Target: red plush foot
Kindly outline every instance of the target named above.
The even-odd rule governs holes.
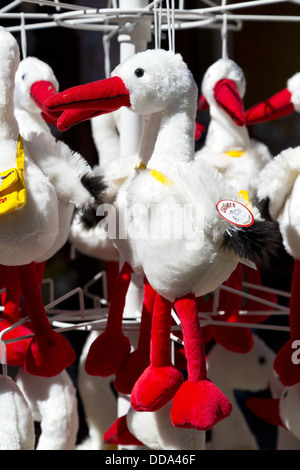
[[[19,340],[6,344],[6,356],[7,364],[11,366],[18,367],[23,366],[27,352],[29,346],[32,338],[28,338],[30,339]],[[33,334],[32,330],[23,325],[21,325],[5,333],[2,340],[6,340],[24,337]],[[4,321],[3,320],[3,324],[0,325],[3,326],[3,330],[11,326],[11,325]]]
[[[180,388],[174,397],[171,412],[171,419],[174,426],[181,428],[190,428],[205,431],[210,429],[217,423],[230,415],[232,406],[228,399],[218,387],[208,379],[204,379],[197,382],[191,382],[187,380]]]
[[[173,366],[163,366],[159,367],[149,366],[143,373],[136,382],[132,390],[131,397],[131,406],[137,411],[155,411],[159,409],[172,399],[176,392],[183,382],[183,374]]]
[[[120,368],[128,357],[129,356],[131,347],[129,339],[124,334],[110,334],[105,331],[93,342],[88,353],[85,365],[85,370],[89,375],[106,377],[117,373]]]
[[[215,340],[218,343],[227,350],[238,353],[248,353],[252,349],[253,345],[253,336],[251,330],[247,328],[239,327],[221,326],[217,326],[211,325],[212,333]]]
[[[149,364],[150,359],[148,354],[143,354],[137,350],[132,352],[126,362],[122,365],[117,374],[114,382],[114,386],[117,391],[126,394],[131,394],[132,389],[135,383],[140,376]]]
[[[52,377],[57,375],[73,363],[76,358],[75,353],[67,339],[60,334],[52,330],[45,333],[37,334],[32,340],[30,344],[25,359],[24,368],[29,374],[46,377]]]
[[[144,444],[134,437],[127,428],[126,415],[124,415],[116,420],[104,434],[103,439],[104,439],[104,443],[108,444],[133,445],[142,445]]]
[[[300,367],[298,363],[293,364],[292,357],[293,354],[296,350],[292,347],[293,339],[289,339],[281,348],[278,352],[275,359],[274,364],[274,369],[278,374],[283,385],[287,386],[291,386],[300,383]]]

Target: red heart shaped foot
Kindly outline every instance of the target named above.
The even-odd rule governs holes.
[[[287,386],[291,386],[300,383],[300,369],[299,360],[297,357],[298,352],[293,346],[293,340],[291,339],[284,344],[278,352],[275,358],[274,365],[274,369],[278,374],[283,385]]]
[[[232,408],[231,403],[223,393],[214,383],[207,379],[196,382],[191,382],[187,380],[179,389],[174,397],[171,412],[171,419],[174,427],[195,429],[205,431],[210,429],[217,423],[230,415]]]
[[[19,340],[18,338],[29,336],[33,334],[32,330],[28,328],[24,325],[19,325],[21,326],[16,327],[11,330],[6,332],[3,336],[3,340],[9,340],[17,338],[17,340],[6,344],[6,356],[7,364],[11,366],[18,367],[23,366],[29,345],[30,345],[32,338],[25,339]],[[11,326],[5,321],[3,321],[3,330]]]
[[[73,363],[76,358],[75,352],[66,338],[60,334],[52,330],[51,330],[46,333],[36,334],[32,340],[28,348],[24,364],[24,368],[29,374],[46,377],[52,377],[57,375]]]
[[[137,411],[155,411],[159,409],[172,399],[176,392],[183,382],[183,375],[179,370],[172,366],[155,367],[150,365],[145,370],[136,382],[132,390],[131,397],[131,406]]]
[[[86,372],[90,375],[106,377],[111,375],[116,374],[129,355],[131,347],[129,339],[124,334],[110,334],[105,331],[92,343],[87,356],[85,367]]]
[[[144,444],[141,442],[132,435],[128,429],[126,419],[126,415],[116,419],[114,422],[104,434],[103,439],[106,444],[134,445],[138,445],[140,446]]]
[[[114,386],[117,391],[126,394],[131,394],[133,386],[137,380],[149,364],[150,359],[148,354],[143,354],[138,350],[134,350],[130,355],[124,364],[122,365],[117,374],[114,382]]]

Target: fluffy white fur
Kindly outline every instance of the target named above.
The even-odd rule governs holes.
[[[217,344],[211,350],[208,355],[207,361],[208,373],[212,380],[219,386],[229,399],[233,406],[231,415],[225,420],[216,424],[211,431],[211,436],[208,448],[212,450],[260,449],[259,448],[256,438],[249,427],[245,417],[239,407],[234,395],[234,390],[250,391],[255,392],[266,390],[268,387],[275,355],[275,354],[260,338],[254,335],[254,345],[250,352],[243,354],[236,353],[226,350],[221,346]],[[265,361],[260,361],[262,357]]]
[[[214,97],[213,90],[216,83],[220,80],[225,78],[231,80],[235,83],[242,99],[244,97],[246,86],[245,78],[242,70],[234,61],[228,60],[220,59],[209,67],[204,76],[202,83],[202,93],[206,99],[209,105],[210,115],[211,120],[208,127],[206,139],[204,145],[195,155],[195,159],[203,159],[213,166],[234,184],[248,191],[251,200],[256,194],[257,188],[257,178],[261,170],[271,159],[271,155],[266,145],[250,138],[246,126],[241,127],[235,124],[228,114],[219,106]],[[244,151],[243,155],[239,157],[231,157],[225,153],[232,150]]]
[[[34,422],[31,411],[18,385],[8,376],[0,375],[0,450],[6,451],[11,450],[34,450],[35,440]]]
[[[284,246],[288,253],[295,258],[300,259],[300,217],[299,208],[300,180],[299,176],[300,168],[300,147],[286,149],[278,155],[264,168],[259,177],[258,196],[261,199],[269,198],[269,209],[271,217],[278,222],[283,241]]]
[[[137,412],[131,406],[126,416],[126,420],[129,431],[149,449],[156,450],[205,450],[205,432],[191,429],[176,428],[171,421],[170,415],[173,401],[169,401],[166,405],[154,412]]]
[[[75,387],[66,371],[61,372],[59,375],[50,378],[34,376],[29,374],[21,367],[17,373],[16,382],[23,394],[30,408],[34,421],[39,422],[41,427],[41,433],[36,444],[36,450],[74,450],[75,448],[79,422],[77,400]]]

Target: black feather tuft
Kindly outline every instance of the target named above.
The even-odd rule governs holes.
[[[270,220],[272,220],[269,210],[270,199],[267,197],[263,199],[259,199],[256,197],[254,197],[251,201],[252,205],[256,207],[259,211],[263,219]]]
[[[221,247],[228,250],[232,250],[242,259],[251,261],[261,267],[265,267],[269,266],[271,257],[277,255],[278,251],[282,244],[282,240],[278,225],[276,222],[269,220],[255,220],[253,224],[249,227],[242,228],[226,231]]]
[[[99,205],[103,203],[103,194],[107,187],[106,183],[104,181],[104,177],[100,175],[98,175],[84,174],[81,178],[81,182],[83,185],[90,193],[95,199],[95,204]]]

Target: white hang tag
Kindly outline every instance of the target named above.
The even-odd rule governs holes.
[[[220,201],[216,204],[216,208],[221,217],[222,217],[229,222],[237,226],[242,227],[247,227],[251,226],[254,222],[254,218],[252,212],[244,205],[237,201],[225,199]]]

